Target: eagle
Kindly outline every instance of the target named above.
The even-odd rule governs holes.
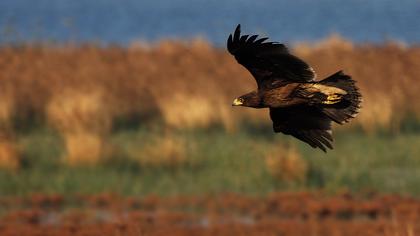
[[[332,121],[342,125],[358,114],[362,97],[352,78],[341,71],[337,72],[322,80],[317,81],[314,69],[301,59],[291,54],[285,45],[277,42],[270,42],[266,36],[262,38],[257,35],[241,35],[241,27],[239,23],[233,34],[230,34],[227,40],[227,50],[234,56],[238,63],[245,67],[257,81],[257,89],[234,99],[232,106],[242,106],[254,108],[268,108],[270,117],[273,123],[274,132],[280,132],[294,137],[308,144],[314,148],[319,148],[325,152],[327,148],[333,149],[332,144],[333,140],[331,126]]]

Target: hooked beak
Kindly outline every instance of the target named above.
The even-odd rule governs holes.
[[[243,102],[241,101],[237,98],[235,99],[234,100],[232,104],[232,106],[239,106],[243,105]]]

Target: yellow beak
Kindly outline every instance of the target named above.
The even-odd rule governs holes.
[[[232,104],[232,106],[239,106],[243,105],[243,102],[241,101],[237,98],[235,99],[234,100]]]

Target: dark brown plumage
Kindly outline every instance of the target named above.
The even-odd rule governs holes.
[[[257,82],[257,90],[246,94],[234,100],[233,105],[257,108],[269,108],[274,131],[291,135],[307,143],[314,148],[321,148],[324,152],[328,148],[332,149],[332,142],[331,121],[341,124],[356,116],[360,107],[361,95],[350,76],[346,75],[340,71],[321,81],[315,81],[316,75],[313,69],[303,61],[289,52],[285,45],[274,42],[267,42],[267,38],[260,38],[256,35],[241,35],[239,24],[234,33],[230,35],[227,41],[228,50],[242,66],[249,70]]]

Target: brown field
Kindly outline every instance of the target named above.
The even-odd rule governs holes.
[[[187,197],[173,197],[163,198],[151,196],[144,198],[124,198],[114,195],[81,196],[66,201],[63,196],[34,195],[27,198],[5,198],[1,199],[2,213],[0,219],[0,236],[27,235],[142,235],[337,235],[370,235],[411,236],[420,234],[420,200],[393,195],[379,195],[366,193],[363,197],[346,194],[328,196],[318,193],[278,193],[263,197],[246,197],[236,194],[226,194],[215,196]]]
[[[44,118],[62,133],[77,132],[88,132],[102,135],[108,133],[113,118],[135,114],[143,115],[142,122],[147,122],[147,118],[162,118],[168,126],[178,128],[207,126],[213,123],[221,123],[229,130],[234,130],[236,117],[228,105],[234,97],[255,88],[255,83],[249,73],[243,68],[223,49],[214,48],[202,41],[196,40],[189,43],[166,41],[153,45],[134,45],[128,48],[110,47],[102,48],[94,45],[78,46],[54,46],[36,45],[0,48],[0,97],[0,119],[2,128],[9,125],[13,117],[34,118]],[[408,47],[394,43],[383,45],[354,45],[338,37],[334,36],[316,44],[297,44],[293,51],[312,65],[321,79],[339,70],[343,70],[357,80],[364,96],[363,112],[357,121],[367,130],[374,129],[378,126],[398,128],[398,123],[407,113],[420,115],[419,98],[416,93],[419,89],[418,77],[420,70],[420,48],[414,46]]]
[[[16,121],[23,123],[38,122],[45,123],[59,131],[63,138],[67,151],[64,161],[70,165],[85,164],[96,164],[106,153],[106,141],[116,119],[134,120],[142,125],[158,120],[163,122],[169,130],[176,129],[208,127],[212,125],[221,125],[228,132],[235,132],[243,119],[250,123],[261,123],[270,124],[266,114],[252,109],[231,109],[230,104],[233,98],[254,89],[255,83],[249,73],[243,68],[223,49],[214,48],[202,40],[194,40],[188,43],[165,41],[153,45],[135,44],[127,48],[113,47],[101,47],[93,45],[77,46],[31,45],[11,47],[7,46],[0,47],[0,153],[6,153],[0,157],[0,168],[18,169],[20,165],[19,153],[14,142],[14,127],[19,126]],[[420,71],[420,48],[415,46],[408,47],[395,43],[390,43],[383,45],[355,45],[337,36],[333,36],[317,44],[297,44],[293,51],[312,65],[317,72],[320,79],[342,69],[358,81],[364,98],[363,111],[355,121],[345,127],[360,126],[366,133],[374,133],[378,128],[398,132],[402,121],[408,117],[418,120],[420,116],[420,98],[416,95],[420,89],[419,77]]]

